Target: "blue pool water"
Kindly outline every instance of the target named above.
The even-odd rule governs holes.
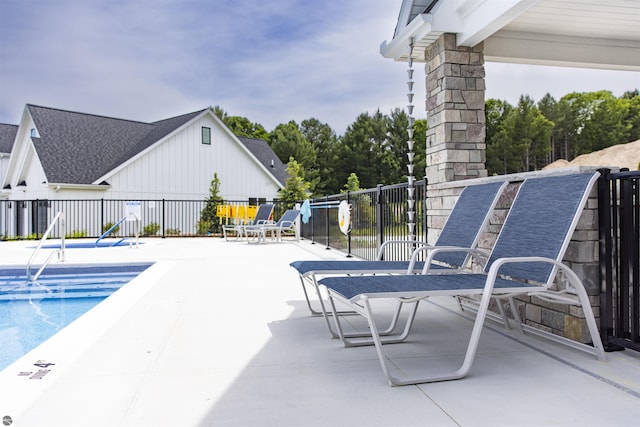
[[[0,268],[0,371],[49,338],[123,286],[152,264],[142,264],[87,266],[57,266],[47,267],[36,283],[27,283],[24,268]]]

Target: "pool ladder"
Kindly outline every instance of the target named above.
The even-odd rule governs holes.
[[[65,235],[66,230],[64,213],[60,211],[56,215],[40,240],[36,248],[32,254],[27,264],[26,271],[27,281],[32,282],[36,281],[44,270],[52,260],[53,256],[57,254],[59,260],[63,263],[65,254]],[[32,265],[36,257],[52,230],[54,226],[59,220],[60,224],[61,244],[59,249],[57,249],[50,254],[35,275],[32,275],[31,271]]]

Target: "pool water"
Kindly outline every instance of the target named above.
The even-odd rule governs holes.
[[[7,268],[0,268],[0,371],[37,346],[51,337],[112,294],[152,264],[135,264],[129,265],[51,267],[46,269],[36,283],[28,283],[25,276],[25,269]]]

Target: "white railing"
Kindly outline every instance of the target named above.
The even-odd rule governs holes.
[[[31,282],[36,281],[46,267],[50,262],[54,255],[58,254],[58,259],[62,262],[64,261],[65,247],[65,224],[64,213],[60,211],[56,215],[40,240],[36,248],[32,254],[27,264],[26,273],[27,279]],[[60,221],[60,225],[61,243],[59,248],[49,254],[45,261],[35,275],[31,274],[32,265],[36,257],[57,221]]]

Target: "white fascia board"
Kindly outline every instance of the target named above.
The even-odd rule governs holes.
[[[460,46],[472,47],[482,42],[517,18],[523,13],[541,1],[541,0],[468,0],[460,3],[456,9],[456,13],[462,21],[462,30],[457,33],[457,44]]]
[[[84,190],[101,191],[105,191],[111,189],[111,185],[86,184],[79,184],[57,183],[48,183],[47,185],[49,189],[56,191],[63,189],[68,190]]]
[[[380,52],[383,57],[396,60],[408,52],[410,42],[412,38],[416,41],[420,40],[431,32],[432,14],[419,14],[388,43],[385,40],[380,47]]]
[[[430,34],[456,33],[456,43],[460,46],[473,47],[501,29],[541,0],[464,0],[458,1],[448,0],[437,3],[432,11],[428,14],[422,14],[417,16],[389,42],[383,42],[380,47],[380,52],[383,57],[390,58],[397,60],[407,53],[411,37],[417,44]]]
[[[484,46],[485,61],[555,66],[564,66],[584,68],[605,69],[629,71],[640,71],[640,43],[634,41],[562,36],[533,33],[506,31],[500,31],[485,41]]]
[[[16,136],[14,140],[7,167],[7,169],[0,188],[4,188],[6,185],[16,181],[20,171],[18,163],[19,152],[24,152],[25,148],[22,143],[25,139],[24,134],[29,131],[27,124],[29,120],[33,121],[30,117],[27,106],[25,105]]]
[[[272,181],[276,184],[277,188],[283,188],[283,184],[280,183],[277,179],[260,161],[239,139],[224,123],[210,110],[211,114],[221,127],[227,134],[231,138],[237,143],[241,150],[242,150],[254,161],[259,168],[263,170]]]

